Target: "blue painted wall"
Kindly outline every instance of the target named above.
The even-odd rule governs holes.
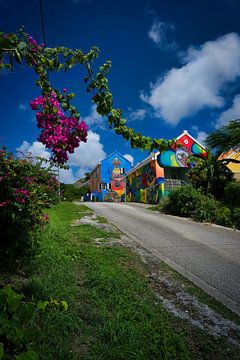
[[[96,199],[98,201],[124,201],[125,193],[125,181],[124,176],[132,167],[130,162],[125,158],[119,152],[115,151],[115,152],[108,156],[108,157],[101,161],[100,168],[101,166],[100,172],[100,176],[102,187],[106,188],[101,190],[92,194]]]

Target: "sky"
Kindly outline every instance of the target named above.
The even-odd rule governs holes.
[[[127,125],[146,136],[169,139],[177,138],[185,129],[202,144],[209,133],[239,117],[240,107],[240,0],[214,0],[208,1],[172,0],[42,0],[44,28],[47,47],[61,46],[61,45],[86,52],[95,44],[100,50],[100,55],[95,68],[109,59],[113,62],[109,78],[109,85],[113,94],[114,106],[123,110],[123,115],[127,120]],[[136,149],[132,149],[129,143],[109,129],[106,120],[98,115],[83,82],[84,71],[80,66],[67,73],[50,74],[50,79],[59,90],[66,88],[77,95],[73,101],[89,128],[87,143],[82,143],[68,159],[69,170],[60,170],[60,180],[67,183],[72,183],[84,176],[85,172],[91,171],[98,162],[116,150],[124,155],[135,164],[143,160],[149,153]],[[36,125],[34,112],[30,109],[29,102],[41,93],[35,83],[36,77],[33,71],[22,64],[10,72],[0,72],[0,86],[1,90],[0,103],[1,114],[0,129],[0,145],[15,153],[28,152],[49,158],[50,154],[38,140],[39,130]],[[43,42],[40,12],[40,0],[0,0],[0,31],[14,32],[22,25],[39,43]]]

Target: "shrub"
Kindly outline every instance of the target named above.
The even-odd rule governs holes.
[[[72,184],[61,184],[61,188],[62,198],[67,201],[80,200],[80,198],[90,192],[90,190],[88,186],[77,187]]]
[[[0,151],[0,232],[1,236],[0,247],[0,251],[2,258],[0,261],[2,266],[4,259],[15,259],[25,254],[34,247],[33,234],[35,231],[45,224],[48,219],[47,213],[44,216],[44,208],[57,201],[57,190],[58,186],[55,178],[46,169],[42,169],[40,163],[33,164],[30,159],[15,159],[11,153],[7,153],[4,149]]]
[[[233,223],[237,229],[240,229],[240,207],[236,208],[235,208],[233,212]]]
[[[198,221],[205,222],[203,221],[212,222],[216,222],[216,215],[217,207],[218,209],[220,203],[211,195],[203,195],[203,194],[199,197],[197,205],[196,203],[196,208],[193,214],[193,218]]]
[[[232,215],[231,211],[228,207],[224,206],[222,206],[218,208],[216,212],[216,223],[220,225],[227,226],[231,226],[232,224]]]
[[[240,207],[240,181],[233,181],[227,185],[224,191],[225,197],[225,202],[231,206],[232,207]]]
[[[162,210],[165,212],[175,215],[186,217],[191,217],[199,203],[201,196],[203,196],[201,192],[191,186],[184,186],[175,189],[171,191],[168,197],[168,202],[167,200],[163,200],[162,205]]]

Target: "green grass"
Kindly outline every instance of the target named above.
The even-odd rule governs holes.
[[[168,313],[158,304],[145,276],[145,269],[132,252],[123,248],[105,246],[97,247],[94,243],[95,238],[108,238],[115,235],[89,225],[71,226],[72,221],[84,215],[84,208],[68,203],[62,203],[49,211],[50,223],[42,234],[41,250],[34,261],[30,285],[24,291],[33,294],[39,298],[44,299],[51,297],[67,301],[70,307],[66,312],[57,310],[47,311],[40,319],[37,315],[35,321],[39,324],[41,331],[34,346],[42,359],[140,359],[189,359],[187,346],[182,333],[175,333],[171,327]]]
[[[70,203],[62,203],[49,210],[50,222],[41,235],[40,250],[32,264],[28,285],[24,287],[24,292],[39,299],[46,299],[53,298],[67,301],[69,306],[68,310],[50,309],[41,314],[37,313],[33,322],[39,329],[33,346],[38,351],[40,359],[57,360],[127,360],[164,359],[168,360],[193,359],[239,359],[235,354],[235,350],[203,332],[195,331],[190,325],[171,316],[156,298],[150,286],[147,269],[138,256],[130,250],[119,246],[110,246],[103,243],[100,247],[93,243],[96,238],[107,239],[114,236],[119,237],[119,232],[109,233],[90,225],[71,226],[74,221],[84,216],[88,208]]]

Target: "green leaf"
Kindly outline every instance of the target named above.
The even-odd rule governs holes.
[[[20,65],[21,63],[21,55],[18,50],[19,49],[15,48],[15,59]]]
[[[29,350],[25,352],[24,352],[17,356],[16,355],[16,360],[38,360],[39,358],[38,354],[34,351],[33,350]]]
[[[38,301],[37,306],[37,308],[41,310],[45,310],[45,308],[49,305],[49,301],[40,301],[42,300]]]
[[[0,359],[2,359],[4,355],[3,345],[4,344],[0,343]]]
[[[64,311],[67,311],[68,309],[68,303],[65,301],[61,301],[61,303],[64,309]]]

